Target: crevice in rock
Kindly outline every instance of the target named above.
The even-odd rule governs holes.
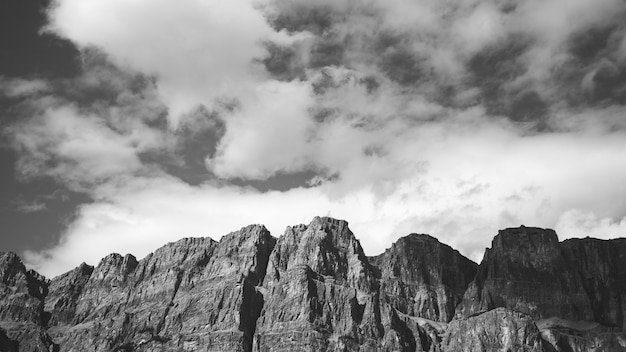
[[[162,330],[170,310],[174,303],[173,303],[181,285],[185,272],[177,268],[178,271],[174,287],[173,293],[168,304],[165,309],[162,316],[157,325],[156,330],[157,336],[161,331]]]

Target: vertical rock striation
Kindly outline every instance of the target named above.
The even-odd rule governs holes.
[[[82,282],[82,276],[70,273],[55,279],[52,286],[67,287],[55,292],[48,303],[50,307],[75,307],[73,316],[70,309],[58,310],[66,314],[51,331],[64,351],[198,351],[202,345],[202,351],[250,351],[257,312],[260,308],[260,297],[255,288],[264,275],[268,258],[275,241],[263,226],[253,225],[227,235],[219,243],[207,238],[188,238],[166,245],[140,261],[129,255],[123,257],[115,253],[104,258],[91,274],[78,295],[73,294],[80,285],[64,286],[63,281]],[[62,300],[57,297],[68,297],[68,303],[58,304]]]
[[[505,351],[544,352],[540,331],[535,325],[532,318],[526,314],[509,310],[505,308],[497,308],[487,312],[466,318],[455,319],[450,324],[442,345],[442,352],[488,352]]]
[[[523,227],[501,230],[493,240],[491,249],[487,249],[474,279],[466,291],[463,301],[457,311],[462,316],[466,317],[499,307],[504,307],[530,315],[535,319],[548,318],[554,316],[575,320],[593,320],[593,313],[590,301],[584,288],[579,273],[572,269],[562,254],[556,233],[552,230]]]
[[[617,327],[626,333],[626,239],[604,240],[586,238],[584,239],[570,239],[561,243],[562,252],[569,266],[581,277],[583,286],[589,298],[593,313],[593,320],[608,326]]]
[[[45,352],[54,351],[55,345],[46,331],[49,315],[44,312],[44,298],[48,292],[48,282],[34,271],[27,271],[20,258],[12,252],[0,253],[0,351],[22,351]]]
[[[0,253],[0,351],[21,352],[57,352],[258,351],[416,351],[441,352],[464,351],[626,352],[625,311],[626,239],[609,240],[577,239],[558,242],[555,231],[523,227],[499,231],[479,266],[428,235],[408,234],[379,256],[367,258],[346,221],[316,217],[310,224],[291,227],[276,241],[262,225],[251,225],[222,237],[219,243],[208,238],[190,238],[170,243],[139,261],[131,255],[110,254],[94,268],[84,264],[49,281],[33,271],[28,271],[14,253]]]
[[[440,322],[449,322],[454,316],[456,306],[461,302],[465,290],[476,274],[477,264],[463,256],[457,251],[428,235],[411,234],[400,239],[382,254],[369,259],[380,269],[381,281],[381,290],[388,298],[393,307],[404,314]]]
[[[288,228],[284,235],[280,237],[271,256],[263,286],[265,304],[258,319],[253,351],[327,351],[390,350],[407,351],[415,349],[415,342],[410,331],[398,316],[393,308],[381,299],[374,269],[369,263],[358,241],[348,227],[347,222],[333,219],[316,217],[308,226],[300,225]]]

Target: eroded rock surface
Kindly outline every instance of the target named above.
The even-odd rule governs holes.
[[[44,352],[53,351],[55,347],[54,343],[46,331],[49,315],[44,312],[44,298],[48,292],[48,282],[41,276],[35,272],[27,270],[19,257],[12,252],[0,253],[0,351],[29,351]]]
[[[500,231],[479,266],[430,236],[412,234],[401,239],[381,255],[368,258],[345,221],[316,217],[310,224],[291,227],[277,240],[261,225],[252,225],[227,235],[217,242],[209,238],[189,238],[168,244],[139,261],[131,255],[109,254],[95,268],[85,264],[50,281],[27,269],[14,253],[2,253],[0,262],[0,351],[94,351],[151,351],[461,351],[626,351],[624,320],[626,239],[604,241],[587,238],[560,242],[552,230],[522,227]]]
[[[626,239],[602,240],[590,238],[583,239],[570,239],[561,243],[562,252],[569,266],[580,275],[584,289],[589,298],[593,313],[593,320],[607,326],[617,327],[626,333]]]
[[[393,350],[406,351],[415,349],[415,341],[409,330],[390,305],[381,299],[378,282],[373,268],[369,263],[358,241],[348,227],[347,221],[316,217],[309,225],[290,226],[279,239],[269,261],[268,270],[263,285],[265,303],[257,324],[254,346],[255,351],[290,351],[309,350],[320,351],[349,350]]]
[[[411,234],[400,239],[382,254],[369,259],[380,269],[381,281],[381,290],[388,298],[393,307],[404,314],[436,321],[449,322],[454,316],[456,307],[461,301],[468,285],[473,279],[476,273],[477,264],[462,255],[457,251],[428,235],[418,234]]]
[[[525,352],[540,352],[544,351],[540,332],[529,315],[504,308],[497,308],[487,312],[466,318],[459,318],[452,321],[449,326],[442,344],[442,351],[449,352],[494,352],[498,351]]]
[[[557,316],[573,320],[593,320],[592,306],[579,273],[571,268],[562,253],[556,233],[551,229],[523,227],[501,230],[492,242],[492,247],[486,251],[475,278],[466,291],[463,302],[456,312],[465,317],[499,307],[504,307],[528,314],[535,319],[547,318]]]

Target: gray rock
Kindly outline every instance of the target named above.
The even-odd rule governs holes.
[[[381,290],[388,297],[391,304],[396,310],[408,315],[443,322],[449,322],[454,316],[456,307],[462,300],[465,290],[476,274],[477,264],[462,255],[457,251],[428,235],[411,234],[400,239],[382,254],[369,260],[379,268],[381,277]]]
[[[5,351],[48,352],[54,350],[55,346],[46,329],[49,317],[44,311],[44,298],[48,292],[48,282],[40,275],[33,271],[28,271],[18,256],[11,252],[0,254],[0,350]]]
[[[407,351],[415,349],[415,342],[409,330],[390,305],[381,299],[374,269],[369,263],[358,241],[348,227],[347,222],[333,219],[316,217],[308,226],[300,225],[288,228],[284,235],[280,237],[270,258],[267,274],[263,283],[264,305],[258,320],[254,342],[254,351],[359,351],[392,350]]]
[[[593,312],[589,298],[585,290],[579,273],[572,269],[562,254],[556,233],[551,229],[523,227],[501,230],[492,242],[492,247],[486,251],[475,278],[469,286],[457,311],[459,315],[465,317],[499,307],[504,307],[528,314],[535,319],[540,319],[555,316],[575,320],[593,320]]]
[[[262,225],[252,225],[227,235],[217,242],[209,238],[190,238],[170,243],[139,261],[131,255],[112,254],[104,258],[95,268],[85,264],[50,281],[26,268],[14,253],[0,253],[0,351],[40,352],[71,351],[111,352],[116,351],[411,351],[625,351],[626,337],[624,330],[626,239],[605,241],[590,239],[559,241],[552,230],[522,227],[500,231],[479,266],[428,235],[407,235],[378,257],[367,258],[346,221],[316,217],[310,224],[291,227],[276,241]]]
[[[447,352],[499,352],[503,351],[518,352],[544,352],[543,345],[540,332],[530,316],[523,313],[512,311],[505,308],[497,308],[487,312],[465,318],[457,318],[450,323],[442,344],[442,351]]]

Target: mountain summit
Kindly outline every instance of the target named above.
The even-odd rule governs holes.
[[[427,351],[431,352],[486,351],[626,351],[626,239],[602,240],[587,238],[559,242],[554,230],[526,227],[500,230],[479,265],[429,235],[409,234],[378,256],[368,258],[345,221],[316,216],[310,224],[291,226],[276,240],[263,225],[250,225],[215,241],[209,238],[187,238],[168,244],[139,261],[131,255],[110,254],[95,267],[86,264],[50,280],[25,268],[17,254],[0,253],[0,351],[40,352],[73,351],[143,351]]]

